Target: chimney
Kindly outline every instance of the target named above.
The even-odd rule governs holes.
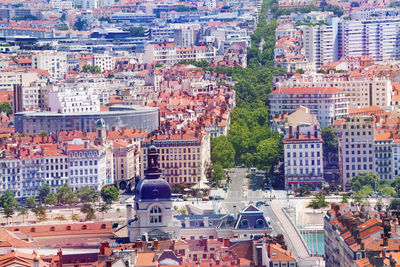
[[[224,247],[230,248],[228,247],[230,247],[230,240],[225,238],[223,241]]]
[[[109,247],[109,243],[107,242],[103,242],[105,243],[101,243],[100,246],[100,255],[104,255],[105,253],[105,248],[108,248]]]
[[[292,126],[289,126],[289,138],[292,138],[293,136],[293,131]]]
[[[159,247],[159,242],[156,238],[153,242],[154,251],[158,251]]]
[[[383,239],[383,247],[388,247],[388,237],[385,236]]]
[[[127,214],[127,221],[131,220],[132,218],[132,206],[131,204],[127,204],[126,206]]]
[[[58,267],[62,267],[62,261],[63,263],[62,258],[62,252],[61,247],[57,253],[58,259],[59,260],[57,266]]]
[[[135,246],[134,246],[138,251],[139,253],[142,249],[142,242],[140,241],[136,241],[135,244]]]

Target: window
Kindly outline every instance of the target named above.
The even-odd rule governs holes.
[[[87,225],[83,225],[82,228],[82,230],[86,230],[87,229]]]
[[[68,231],[72,230],[71,229],[71,226],[67,226],[66,229]]]
[[[53,225],[51,228],[50,226],[50,231],[55,231],[55,227]]]
[[[153,206],[150,210],[150,223],[162,223],[162,211],[160,207],[158,206]]]

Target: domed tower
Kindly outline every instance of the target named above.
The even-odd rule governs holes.
[[[145,240],[150,240],[154,238],[161,239],[180,238],[180,222],[172,216],[171,186],[163,179],[160,176],[162,172],[159,167],[159,150],[152,144],[148,147],[147,152],[144,156],[147,157],[147,168],[144,173],[145,177],[137,185],[135,189],[135,203],[134,207],[135,211],[135,218],[129,218],[132,213],[129,209],[131,209],[128,204],[128,227],[130,241],[133,242],[138,239]]]

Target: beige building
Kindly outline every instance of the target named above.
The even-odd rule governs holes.
[[[165,179],[169,183],[189,183],[187,184],[197,183],[206,178],[206,171],[209,165],[210,159],[210,144],[208,135],[204,137],[198,137],[188,134],[173,134],[169,135],[158,135],[153,141],[160,151],[160,168],[162,169],[162,173],[161,177]],[[150,139],[146,139],[141,148],[141,173],[140,178],[144,177],[144,170],[148,167],[146,166],[147,158],[146,154],[147,148],[151,144]]]
[[[390,80],[384,77],[375,77],[371,79],[363,77],[359,78],[354,78],[347,74],[327,75],[313,74],[315,75],[303,76],[301,80],[294,77],[280,82],[275,85],[278,87],[335,87],[343,90],[349,102],[349,108],[359,108],[372,106],[374,105],[382,107],[390,107],[392,96],[392,85]]]
[[[375,132],[374,125],[374,116],[350,116],[341,124],[337,126],[340,132],[339,145],[339,161],[341,172],[341,176],[343,189],[349,188],[350,184],[350,179],[359,173],[366,172],[371,172],[375,173],[374,164],[374,148],[373,150]]]
[[[113,151],[114,173],[114,181],[121,190],[126,189],[130,181],[139,175],[139,153],[136,145],[135,144],[123,141],[113,141]]]

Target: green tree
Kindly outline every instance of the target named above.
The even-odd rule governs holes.
[[[301,67],[299,70],[298,68],[295,72],[300,74],[304,74],[305,73],[303,69]]]
[[[79,188],[76,192],[76,194],[79,199],[81,203],[91,203],[96,202],[98,195],[99,197],[99,193],[95,188],[91,188],[88,186],[87,186]]]
[[[101,68],[99,66],[95,65],[84,65],[83,68],[83,72],[87,73],[91,72],[89,73],[102,73]]]
[[[112,204],[112,202],[120,200],[119,199],[119,192],[117,188],[115,186],[111,185],[106,185],[102,187],[100,194],[104,202],[110,205]]]
[[[40,203],[44,203],[44,201],[47,196],[51,191],[50,185],[46,183],[40,188],[39,189],[39,196],[38,194],[39,201]]]
[[[46,218],[47,218],[46,211],[46,209],[42,206],[38,206],[31,210],[35,215],[37,219],[37,220],[41,221]]]
[[[50,192],[46,197],[47,198],[45,198],[43,203],[46,205],[48,205],[52,206],[57,204],[57,199],[55,195],[56,194],[54,194]]]
[[[317,193],[319,194],[316,194],[314,199],[307,205],[307,208],[311,208],[315,210],[325,208],[329,206],[329,204],[325,199],[325,195],[321,193]]]
[[[86,203],[84,203],[81,208],[81,212],[85,213],[86,215],[86,220],[92,220],[96,218],[95,214],[95,210],[92,204]]]
[[[264,140],[259,144],[257,148],[257,152],[255,155],[257,162],[257,168],[263,170],[267,172],[269,172],[272,167],[277,162],[279,154],[279,140],[277,140],[273,138],[269,138],[265,140]]]
[[[129,31],[129,35],[132,37],[145,37],[145,28],[143,27],[131,27],[128,29],[124,29],[124,31]]]
[[[341,203],[345,204],[348,203],[350,197],[347,195],[343,195],[342,198]]]
[[[353,194],[353,199],[357,202],[361,202],[362,199],[366,197],[374,194],[374,192],[373,188],[369,185],[363,185],[362,187]]]
[[[25,207],[29,208],[30,209],[31,209],[37,206],[38,202],[37,204],[36,198],[35,196],[31,196],[27,198],[25,202]]]
[[[214,164],[213,168],[212,177],[215,180],[213,181],[218,181],[222,179],[224,174],[224,172],[223,167],[219,164]]]
[[[68,183],[64,183],[62,186],[57,189],[56,197],[58,205],[59,204],[63,204],[63,205],[67,204],[71,204],[71,202],[74,198],[75,197],[73,192],[71,188]]]
[[[102,219],[104,219],[104,213],[108,212],[109,211],[111,207],[106,203],[102,203],[98,209],[98,211],[102,213]]]
[[[386,183],[385,183],[381,185],[380,184],[378,191],[381,196],[394,196],[396,195],[396,191],[395,188],[393,188],[390,184]]]
[[[74,29],[75,28],[79,31],[85,30],[87,26],[87,20],[83,19],[79,17],[78,18],[75,23],[74,25]]]
[[[324,152],[337,153],[338,151],[338,141],[336,136],[331,126],[328,126],[321,129],[321,136],[323,140],[323,146]]]
[[[10,103],[6,102],[1,102],[0,105],[0,112],[6,112],[7,116],[13,113],[12,107],[11,107]]]
[[[21,208],[19,209],[18,210],[18,215],[21,216],[22,216],[23,220],[23,224],[25,220],[25,216],[29,214],[29,212],[27,208]]]
[[[391,185],[395,190],[398,197],[400,194],[400,177],[396,177],[396,178],[392,180]]]
[[[18,203],[16,199],[15,198],[14,193],[7,189],[0,197],[0,208],[1,206],[4,210],[4,213],[7,214],[13,215],[15,210],[18,206]]]
[[[41,132],[41,134],[40,132],[38,136],[41,137],[45,137],[49,136],[48,132],[44,131]]]
[[[397,199],[392,199],[389,205],[389,209],[394,210],[400,209],[400,199],[396,198]]]
[[[307,196],[311,194],[311,193],[310,189],[306,186],[301,186],[296,189],[295,190],[296,195],[299,196]]]
[[[227,137],[223,136],[215,138],[211,138],[211,159],[213,163],[221,165],[224,168],[229,168],[233,166],[233,164],[235,156],[235,150],[232,144],[228,141]]]
[[[355,176],[351,179],[351,184],[352,190],[356,192],[360,190],[364,186],[369,185],[373,191],[372,187],[373,188],[378,187],[380,182],[378,177],[376,174],[364,172],[365,173],[360,173]]]

